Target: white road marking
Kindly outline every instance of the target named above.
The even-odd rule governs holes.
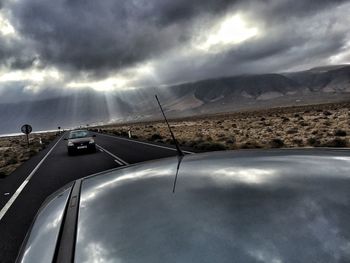
[[[39,168],[45,160],[54,149],[59,142],[60,142],[63,137],[63,134],[61,137],[50,150],[36,166],[24,181],[15,192],[9,200],[1,210],[0,213],[0,220],[2,219],[11,206],[28,183],[29,181]]]
[[[117,161],[121,163],[118,164],[125,165],[129,165],[129,163],[128,163],[112,153],[107,150],[101,146],[97,144],[95,145],[98,147],[101,151],[101,149],[108,154],[114,158],[116,162]]]
[[[100,135],[113,138],[115,139],[128,141],[130,142],[142,144],[155,147],[161,148],[174,151],[178,151],[174,148],[168,147],[144,142],[133,140],[132,140],[125,138],[118,137],[106,134],[98,133]],[[185,153],[190,154],[194,154],[194,152],[186,151],[182,151]]]
[[[119,161],[115,159],[114,161],[120,165],[122,165],[124,164]]]

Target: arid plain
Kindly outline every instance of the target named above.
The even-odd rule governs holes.
[[[189,146],[204,151],[232,149],[296,147],[345,147],[349,145],[350,133],[349,127],[350,123],[350,103],[333,103],[327,104],[291,107],[277,108],[256,111],[252,111],[218,114],[214,115],[170,120],[170,124],[177,139],[181,145]],[[164,143],[172,143],[165,121],[145,122],[136,123],[109,125],[96,127],[97,130],[107,133],[128,137],[130,132],[132,137],[142,140],[153,141]]]

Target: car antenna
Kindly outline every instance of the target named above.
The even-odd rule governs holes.
[[[171,135],[177,151],[178,161],[175,178],[174,179],[173,187],[172,192],[175,193],[176,186],[177,180],[178,175],[181,162],[184,156],[184,154],[180,148],[178,143],[172,131],[167,119],[160,102],[157,95],[155,95],[155,97],[157,101],[164,118],[169,130]]]
[[[167,119],[160,102],[157,95],[155,95],[155,97],[157,101],[164,118],[169,130],[174,143],[177,151],[178,156],[182,157],[183,155],[184,157],[184,154],[180,148],[178,142],[175,137],[172,131]]]
[[[176,173],[173,185],[173,188],[172,192],[175,193],[176,186],[177,180],[178,175],[181,163],[183,159],[183,156],[178,156],[178,161]]]

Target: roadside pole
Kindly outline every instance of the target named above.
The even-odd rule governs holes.
[[[32,131],[32,127],[28,124],[24,124],[21,128],[22,134],[23,132],[26,136],[27,144],[28,149],[29,147],[29,135]]]

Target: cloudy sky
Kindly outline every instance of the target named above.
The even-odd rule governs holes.
[[[27,0],[0,0],[0,96],[11,94],[16,97],[39,93],[57,94],[69,90],[90,88],[101,91],[131,89],[153,86],[159,86],[229,75],[290,71],[325,65],[346,63],[350,63],[350,1],[333,0],[160,0]]]

